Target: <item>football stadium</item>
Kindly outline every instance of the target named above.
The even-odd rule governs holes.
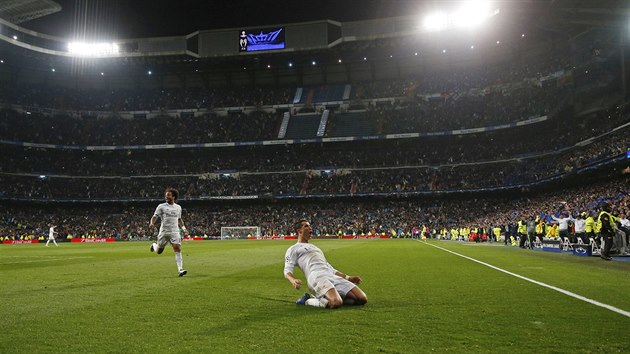
[[[447,0],[390,0],[295,2],[206,1],[0,0],[0,353],[431,353],[630,353],[630,347],[630,203],[630,3],[623,0]]]

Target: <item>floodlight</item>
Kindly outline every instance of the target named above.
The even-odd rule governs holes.
[[[150,69],[147,73],[148,75],[152,75],[152,71]]]
[[[18,39],[17,35],[13,35],[12,37],[15,41],[16,40]]]
[[[315,66],[316,65],[316,61],[312,61],[312,65]]]
[[[475,27],[491,17],[498,14],[500,12],[498,8],[494,9],[489,0],[469,0],[464,2],[460,8],[453,12],[446,13],[440,12],[435,12],[424,17],[422,25],[426,31],[441,31],[455,27],[466,28],[470,28]]]
[[[469,0],[460,9],[453,14],[452,20],[454,25],[460,27],[468,28],[477,26],[483,22],[492,15],[491,8],[489,2],[482,0]]]
[[[291,63],[288,64],[289,67],[293,67],[293,64]]]
[[[424,18],[423,23],[424,28],[430,31],[440,31],[446,29],[448,26],[448,17],[445,13],[437,13],[429,14]]]
[[[119,46],[114,43],[96,43],[74,42],[69,42],[68,45],[68,52],[73,55],[78,56],[85,56],[89,57],[102,56],[114,55],[119,53]]]

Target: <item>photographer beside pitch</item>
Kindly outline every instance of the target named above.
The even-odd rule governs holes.
[[[337,308],[343,305],[363,305],[367,303],[367,296],[357,285],[361,283],[361,278],[357,276],[349,276],[333,268],[326,260],[322,251],[316,246],[308,243],[311,237],[312,229],[308,220],[303,219],[294,224],[298,239],[297,243],[288,249],[285,256],[284,276],[295,289],[300,289],[302,284],[301,280],[294,277],[293,270],[296,265],[302,270],[307,280],[308,286],[315,295],[313,298],[308,292],[296,301],[297,304],[328,308]]]
[[[158,217],[162,220],[158,235],[157,242],[153,242],[150,249],[151,252],[156,252],[158,255],[162,253],[167,243],[171,243],[173,249],[175,253],[178,270],[178,275],[181,277],[187,274],[187,271],[183,269],[183,262],[181,254],[181,239],[179,229],[181,227],[187,237],[189,233],[184,224],[181,218],[182,207],[176,203],[178,196],[178,191],[172,187],[165,190],[165,202],[158,205],[149,223],[149,228],[154,228]]]

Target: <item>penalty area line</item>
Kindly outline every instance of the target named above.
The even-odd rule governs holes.
[[[609,310],[630,318],[630,312],[618,308],[574,293],[548,284],[535,280],[526,277],[506,270],[481,261],[458,253],[442,247],[431,244],[426,242],[422,242],[423,244],[428,245],[447,252],[472,261],[507,274],[535,284],[561,293],[577,299]]]

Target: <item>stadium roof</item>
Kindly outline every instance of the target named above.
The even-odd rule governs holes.
[[[26,28],[43,34],[73,39],[78,36],[122,39],[187,35],[196,31],[284,24],[324,20],[328,19],[343,22],[425,14],[432,11],[453,8],[466,0],[374,0],[352,1],[322,0],[315,2],[276,0],[272,2],[234,1],[216,1],[190,0],[175,2],[168,0],[150,0],[116,1],[57,0],[58,4],[50,0],[0,0],[0,18],[3,14],[2,7],[15,7],[18,3],[20,9],[33,11],[44,4],[50,4],[53,14],[43,17],[44,13],[28,19],[25,14],[13,16]],[[538,27],[571,34],[595,27],[616,27],[630,23],[630,1],[623,0],[491,0],[492,4],[504,11],[522,14],[522,21]]]
[[[87,6],[84,0],[57,0],[63,8],[59,13],[23,25],[27,28],[51,35],[63,37],[71,37],[73,32],[83,19],[89,20],[90,26],[96,26],[100,32],[108,32],[113,36],[119,38],[138,38],[186,35],[199,30],[210,30],[251,26],[263,26],[329,19],[342,22],[408,15],[422,11],[422,5],[430,2],[425,0],[412,1],[406,0],[384,0],[340,1],[336,0],[300,1],[277,0],[271,1],[247,1],[243,0],[221,1],[193,0],[180,1],[162,0],[135,0],[131,1],[93,0]]]
[[[60,5],[54,1],[50,0],[0,0],[0,17],[12,23],[17,24],[40,18],[60,11],[62,9]]]
[[[93,38],[100,28],[126,35],[114,38],[131,38],[119,41],[121,53],[116,59],[100,62],[87,60],[71,61],[75,67],[100,66],[93,72],[112,71],[102,65],[129,64],[144,68],[142,72],[159,65],[173,66],[172,71],[205,73],[212,69],[248,71],[257,67],[275,70],[291,62],[295,71],[301,70],[315,59],[318,64],[333,63],[336,69],[343,58],[343,66],[370,58],[400,56],[395,50],[419,51],[430,62],[433,55],[442,58],[442,51],[448,49],[448,56],[459,57],[458,47],[467,48],[474,43],[476,51],[490,57],[505,50],[493,45],[500,42],[502,48],[517,45],[512,38],[520,38],[524,32],[531,43],[550,41],[555,37],[563,40],[573,38],[593,28],[626,28],[630,22],[630,2],[622,0],[564,0],[492,1],[501,8],[501,13],[483,35],[470,36],[466,33],[446,35],[427,33],[419,35],[409,30],[415,23],[415,15],[462,2],[450,1],[364,0],[358,8],[355,2],[320,0],[315,7],[310,3],[297,3],[279,0],[270,5],[245,1],[219,2],[210,6],[207,1],[187,1],[179,3],[163,0],[144,1],[58,0],[64,10],[55,14],[21,24],[25,36],[12,39],[13,32],[0,30],[0,36],[5,36],[0,48],[7,56],[16,49],[11,65],[40,66],[48,70],[69,61],[52,57],[44,50],[40,56],[27,45],[38,46],[64,54],[69,36],[62,31],[77,31],[85,38]],[[216,38],[232,37],[243,24],[258,26],[283,24],[292,35],[299,31],[303,37],[317,32],[328,39],[321,44],[299,47],[300,42],[293,40],[288,49],[266,53],[237,53],[236,41],[228,40],[226,46],[235,53],[221,53],[214,43],[223,44]],[[309,26],[323,29],[302,33]],[[28,64],[30,59],[36,60],[38,64]],[[402,13],[407,16],[389,17]],[[491,43],[484,48],[481,42]],[[163,33],[172,37],[159,37]]]

